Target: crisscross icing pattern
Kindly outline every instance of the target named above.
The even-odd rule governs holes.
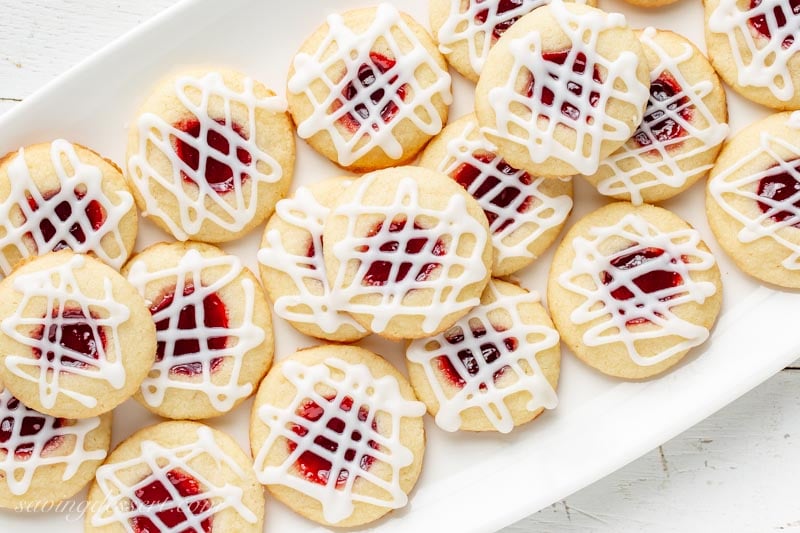
[[[690,273],[710,270],[715,264],[714,256],[698,247],[701,241],[700,233],[693,229],[663,232],[639,215],[629,213],[613,226],[595,227],[591,229],[591,238],[577,237],[572,244],[576,255],[571,268],[560,275],[558,281],[562,287],[585,297],[585,301],[573,311],[570,318],[574,324],[584,324],[601,319],[584,333],[583,342],[588,346],[600,346],[619,342],[625,346],[632,361],[641,366],[651,366],[702,343],[708,338],[709,329],[684,320],[672,312],[672,308],[691,302],[701,304],[717,292],[713,282],[692,280]],[[618,245],[620,238],[632,244],[628,250],[655,248],[665,251],[660,256],[622,269],[615,269],[610,261],[622,251]],[[648,293],[640,288],[634,281],[653,270],[678,273],[682,280],[680,284]],[[637,347],[637,342],[672,336],[683,339],[655,354],[643,355]],[[657,327],[640,327],[628,324],[631,319],[644,320]],[[618,300],[611,294],[620,290],[627,291],[632,297]],[[613,269],[613,279],[609,282],[603,275]],[[616,243],[612,253],[602,251],[610,248],[609,241]]]
[[[418,183],[412,178],[406,176],[397,182],[394,198],[386,205],[370,205],[362,199],[378,177],[367,175],[359,180],[357,192],[351,200],[336,207],[332,216],[347,217],[347,226],[344,236],[330,247],[340,264],[332,290],[342,299],[337,304],[346,312],[372,314],[371,331],[378,333],[384,330],[395,316],[424,316],[422,327],[425,331],[433,332],[447,315],[471,308],[479,303],[478,297],[459,300],[463,288],[485,279],[487,271],[482,259],[486,232],[479,222],[467,213],[465,198],[460,195],[452,195],[444,211],[422,207]],[[364,282],[372,264],[380,261],[391,264],[388,284],[372,285]],[[357,235],[356,228],[361,216],[368,217],[380,216],[383,220],[379,230],[373,234]],[[425,304],[413,305],[403,300],[411,290],[426,290],[430,295]],[[411,241],[420,239],[421,235],[429,236],[418,253],[405,253]],[[393,252],[379,249],[387,242],[398,242]],[[378,295],[381,300],[371,303],[362,303],[364,296]],[[466,237],[474,242],[459,253],[459,246]],[[349,276],[347,267],[352,261],[358,264],[355,274]],[[416,276],[431,265],[438,265],[429,275]],[[391,222],[404,221],[400,229]],[[405,265],[408,275],[400,276]],[[415,228],[418,219],[423,230]]]
[[[470,121],[460,135],[449,142],[446,148],[446,157],[439,163],[438,171],[451,176],[464,164],[478,170],[479,174],[466,189],[478,202],[484,210],[498,216],[489,223],[493,245],[496,251],[498,261],[513,257],[533,257],[528,247],[546,232],[564,222],[572,209],[572,198],[567,195],[551,197],[539,188],[548,178],[533,178],[528,185],[522,180],[527,177],[526,171],[518,170],[511,175],[496,168],[504,161],[495,152],[496,148],[479,132],[476,124]],[[519,194],[505,206],[499,206],[495,200],[507,187],[519,189]],[[490,188],[486,188],[487,178],[494,178],[499,181]],[[521,239],[515,233],[519,230],[531,231],[528,235]],[[490,159],[476,157],[477,154],[490,155]],[[471,132],[476,132],[478,137],[470,140]]]
[[[716,175],[709,183],[708,190],[720,207],[743,225],[736,236],[741,243],[748,243],[767,237],[785,247],[790,253],[781,263],[783,267],[789,270],[800,270],[800,244],[795,240],[789,239],[782,230],[800,224],[800,190],[785,199],[779,200],[758,195],[758,184],[764,178],[784,172],[800,183],[800,144],[774,135],[764,130],[760,136],[759,145],[724,171]],[[740,177],[733,176],[750,165],[752,161],[762,159],[766,155],[774,164],[760,165],[762,170],[746,173]],[[768,208],[766,209],[744,209],[731,199],[741,196]],[[800,133],[800,112],[793,112],[786,125]]]
[[[288,90],[294,94],[304,94],[313,106],[314,112],[297,126],[299,136],[307,139],[322,131],[328,134],[336,150],[338,163],[345,166],[350,165],[375,148],[379,148],[392,159],[401,159],[404,149],[393,133],[396,126],[407,119],[427,135],[434,135],[442,129],[441,118],[433,102],[437,94],[447,106],[453,101],[450,90],[451,77],[430,55],[396,8],[384,2],[377,6],[374,22],[362,33],[356,33],[347,27],[341,15],[332,13],[327,19],[328,31],[314,55],[299,53],[294,60],[295,74],[288,80]],[[373,64],[369,54],[378,41],[387,47],[394,65],[384,72],[373,68],[375,78],[372,91],[359,80],[357,74],[363,64]],[[352,134],[337,126],[337,122],[348,116],[359,117],[358,129]],[[397,111],[387,123],[381,115],[381,110],[391,104],[397,107]],[[357,90],[357,94],[351,99],[344,98],[343,93],[350,82]],[[320,82],[325,86],[325,95],[322,99],[312,87]],[[372,98],[378,86],[383,90],[383,95],[374,102]],[[357,109],[369,110],[368,118],[361,117]],[[431,81],[423,81],[419,74],[426,69],[430,71],[425,77]],[[345,73],[340,77],[329,75],[332,70]],[[406,98],[399,97],[400,87],[405,87]]]
[[[100,417],[66,421],[60,425],[57,418],[29,409],[20,402],[12,409],[9,404],[16,400],[10,392],[6,389],[0,392],[0,419],[4,430],[10,431],[10,437],[0,444],[0,448],[5,448],[5,453],[0,449],[0,473],[12,494],[19,496],[28,492],[37,469],[52,465],[65,465],[61,481],[65,482],[74,477],[84,463],[90,461],[102,461],[106,456],[106,451],[101,449],[95,450],[86,449],[86,437],[100,425]],[[22,434],[25,419],[31,417],[42,419],[41,429],[34,434]],[[47,454],[49,442],[59,442],[59,449]],[[21,446],[26,450],[19,456],[15,452]],[[69,447],[69,453],[63,453],[65,445]]]
[[[264,484],[281,484],[299,491],[317,500],[322,504],[325,520],[334,524],[348,518],[353,512],[355,501],[383,507],[400,508],[407,504],[407,496],[400,486],[400,470],[413,462],[413,453],[401,442],[400,427],[402,417],[421,417],[426,411],[422,403],[405,399],[402,395],[397,381],[393,376],[374,377],[366,364],[352,364],[333,357],[320,364],[308,366],[293,360],[283,362],[282,373],[297,391],[290,404],[281,408],[266,404],[258,409],[258,416],[270,429],[268,437],[256,456],[255,469],[259,481]],[[294,465],[306,451],[328,461],[332,465],[326,483],[322,485],[299,476]],[[296,445],[280,465],[267,464],[267,456],[274,446],[285,446],[288,440]],[[385,480],[361,466],[365,455],[388,466],[391,472]],[[302,407],[309,400],[325,410],[318,420],[312,421],[298,414]],[[386,497],[373,497],[353,490],[357,478],[375,487]],[[338,445],[334,452],[315,442],[319,435]],[[327,426],[334,417],[345,423],[341,434]],[[352,407],[347,411],[338,408],[347,398],[352,399]],[[358,440],[348,440],[346,436],[357,430],[363,436]],[[382,415],[376,431],[372,426],[379,411]],[[301,438],[292,428],[300,426],[306,430]],[[339,473],[346,469],[349,474],[341,484]],[[356,451],[351,462],[346,459],[347,450]],[[333,392],[333,396],[327,398],[321,390]]]
[[[64,139],[52,141],[50,148],[50,158],[61,187],[56,191],[41,191],[34,184],[25,157],[25,150],[21,148],[8,167],[10,191],[8,196],[0,205],[0,251],[12,247],[23,259],[35,255],[43,255],[63,243],[73,250],[81,253],[92,252],[100,259],[118,270],[127,258],[127,251],[120,232],[120,222],[133,207],[133,197],[129,192],[122,190],[116,192],[116,202],[104,194],[102,187],[102,170],[80,160],[73,145]],[[98,205],[102,208],[104,219],[99,228],[95,229],[87,212],[90,205]],[[4,275],[9,275],[14,267],[4,253],[0,255],[0,269]],[[56,207],[66,202],[72,210],[64,221],[56,213]],[[53,234],[48,240],[39,227],[49,221],[54,229]],[[104,248],[102,241],[109,236],[115,243]],[[26,243],[30,239],[35,246],[35,251],[31,251]],[[15,221],[18,217],[17,212],[23,217],[21,222]],[[69,170],[64,164],[64,158],[69,163]],[[79,228],[73,235],[72,228]]]
[[[23,296],[16,313],[2,320],[0,327],[5,334],[31,351],[24,354],[8,353],[4,363],[12,373],[22,379],[38,384],[40,399],[44,407],[51,408],[55,405],[58,395],[62,394],[91,409],[98,404],[95,397],[61,386],[61,372],[106,382],[115,389],[120,390],[126,382],[126,374],[121,355],[118,330],[130,317],[129,308],[114,299],[111,279],[106,277],[101,280],[104,296],[96,299],[83,293],[74,272],[84,267],[86,258],[75,254],[67,262],[48,269],[19,275],[14,280],[13,288]],[[67,316],[66,310],[79,310],[83,318],[77,320],[89,326],[97,353],[96,359],[61,344],[62,327],[75,323],[77,319]],[[45,301],[45,316],[29,314],[30,301],[36,299]],[[41,339],[31,338],[29,331],[41,327],[43,332]],[[56,332],[53,342],[47,333],[52,327]],[[71,359],[79,364],[65,364],[63,359]],[[39,358],[30,357],[35,350],[42,354]],[[44,354],[52,354],[52,362]],[[114,360],[109,359],[108,354],[113,354]],[[35,369],[32,376],[29,369]]]
[[[203,257],[198,250],[188,249],[175,266],[151,272],[143,260],[132,263],[128,278],[144,298],[150,283],[174,279],[174,296],[171,304],[153,313],[154,323],[168,321],[168,328],[156,332],[157,341],[164,344],[164,358],[160,361],[156,361],[141,387],[142,396],[149,405],[156,407],[161,405],[168,390],[175,389],[202,392],[217,411],[226,412],[233,408],[237,401],[250,395],[252,391],[251,383],[238,384],[245,355],[263,342],[266,333],[253,322],[255,290],[252,280],[244,276],[240,282],[245,301],[239,302],[244,310],[241,324],[227,327],[210,327],[206,325],[204,300],[238,280],[243,270],[240,258],[233,256]],[[175,365],[196,365],[200,367],[199,379],[188,379],[170,372]],[[185,339],[199,342],[199,351],[177,357],[173,356],[176,344]],[[195,313],[194,328],[184,329],[177,327],[181,312],[188,307],[193,308]],[[212,362],[220,358],[230,365],[230,371],[224,372],[227,381],[219,383],[221,374],[213,373]],[[212,347],[211,339],[226,338],[224,349]],[[203,283],[209,276],[206,271],[214,272],[215,280],[207,284]],[[221,275],[216,273],[221,268],[225,269]],[[191,286],[191,291],[184,290]]]
[[[800,49],[800,14],[793,13],[792,6],[788,0],[762,0],[756,5],[735,0],[719,0],[719,4],[713,11],[708,19],[708,29],[714,33],[723,34],[727,36],[737,71],[737,81],[740,86],[767,88],[777,100],[788,101],[792,99],[796,91],[788,63]],[[763,20],[770,37],[761,35],[751,27],[754,19]],[[786,23],[781,25],[778,21],[778,12]],[[746,54],[740,48],[740,42],[746,47]]]
[[[543,373],[536,359],[538,353],[558,345],[559,335],[553,328],[537,324],[532,324],[522,318],[520,306],[538,302],[540,297],[534,292],[510,296],[503,295],[491,281],[487,288],[493,299],[492,303],[479,306],[448,330],[432,338],[414,340],[409,347],[406,354],[409,360],[422,365],[439,405],[435,420],[438,426],[447,431],[457,431],[461,425],[461,414],[471,408],[479,408],[498,431],[506,433],[514,428],[513,416],[505,402],[508,397],[523,391],[530,393],[531,398],[526,407],[528,411],[534,412],[541,408],[554,409],[558,402],[557,395]],[[439,369],[440,357],[445,357],[464,384],[455,394],[445,391]],[[471,352],[477,367],[476,373],[472,375],[457,354],[465,351]],[[499,313],[510,317],[511,328],[500,330],[491,319]],[[493,346],[500,356],[488,363],[483,354],[487,345]],[[502,385],[497,384],[494,377],[502,371]],[[515,339],[516,348],[506,343],[506,339]],[[479,336],[474,333],[476,328],[485,333]]]
[[[706,172],[714,163],[705,164],[687,171],[680,165],[720,145],[727,135],[729,126],[718,121],[703,100],[714,88],[711,81],[703,80],[691,85],[681,71],[681,65],[690,60],[694,54],[694,48],[688,43],[683,43],[683,50],[680,54],[672,55],[655,41],[656,30],[648,26],[640,36],[640,41],[658,57],[659,63],[651,69],[651,80],[656,81],[664,72],[673,78],[681,90],[665,100],[650,99],[644,116],[658,117],[651,122],[643,121],[634,136],[643,135],[650,141],[644,146],[633,139],[629,140],[622,148],[603,161],[600,168],[608,167],[609,176],[598,183],[598,189],[602,194],[612,196],[626,193],[630,195],[630,201],[637,206],[644,202],[642,190],[664,184],[676,188],[683,186],[689,177]],[[666,140],[659,140],[651,127],[655,124],[661,124],[669,119],[686,131],[685,135]],[[689,139],[699,141],[695,147],[687,150],[675,150]],[[702,120],[692,117],[690,121],[682,115],[688,109],[701,116]],[[651,178],[644,180],[640,178],[649,174]]]
[[[291,279],[298,292],[294,295],[283,295],[274,302],[275,313],[289,321],[318,325],[324,332],[331,334],[344,326],[350,326],[361,332],[366,330],[348,315],[339,311],[332,303],[334,299],[326,273],[322,252],[323,223],[331,210],[317,201],[310,189],[301,186],[296,192],[293,198],[281,200],[276,207],[277,216],[289,224],[307,231],[311,239],[311,247],[314,251],[314,255],[292,254],[287,250],[280,231],[274,229],[269,231],[266,236],[267,246],[258,251],[258,259],[261,264],[287,274]],[[350,182],[341,184],[344,188]]]
[[[199,123],[199,133],[196,138],[153,113],[146,113],[139,117],[137,124],[139,139],[138,150],[128,159],[129,174],[145,202],[144,215],[158,216],[178,239],[186,240],[200,231],[202,225],[208,221],[232,232],[241,231],[254,216],[259,203],[258,187],[262,183],[277,183],[283,176],[283,170],[276,160],[259,146],[257,139],[257,113],[262,110],[270,112],[285,112],[287,103],[278,96],[257,97],[254,90],[255,82],[250,78],[244,78],[244,89],[240,92],[227,87],[221,73],[211,72],[200,78],[185,76],[175,80],[175,94],[182,105],[193,114]],[[229,191],[216,191],[205,178],[209,157],[226,165],[232,170],[233,188]],[[149,146],[160,153],[170,161],[171,174],[163,175],[153,166],[148,155]],[[196,170],[179,157],[176,147],[178,141],[199,153],[199,164]],[[247,124],[240,135],[234,127],[233,111],[238,107],[244,107],[248,113]],[[224,153],[210,145],[208,141],[209,131],[225,140],[228,152]],[[224,116],[218,119],[211,116],[209,108],[212,101],[223,100]],[[159,203],[177,207],[180,220],[175,220]],[[244,163],[238,155],[243,150],[251,155]],[[161,195],[168,194],[170,199],[156,199],[156,191]],[[209,201],[221,214],[208,209]],[[185,177],[189,178],[195,186],[187,186]]]
[[[612,100],[629,103],[639,122],[642,117],[642,108],[649,95],[648,87],[637,79],[638,56],[631,51],[623,51],[612,61],[596,53],[598,39],[607,30],[626,27],[625,17],[620,14],[606,14],[595,10],[581,14],[572,13],[560,0],[548,5],[561,30],[572,42],[562,64],[545,60],[541,32],[533,31],[508,43],[514,62],[505,84],[490,89],[488,96],[489,102],[496,115],[496,130],[487,127],[486,132],[525,147],[533,163],[541,163],[552,157],[573,166],[580,174],[593,174],[599,165],[602,140],[626,141],[632,133],[630,126],[624,121],[608,114],[606,110]],[[574,144],[566,145],[556,139],[556,129],[560,126],[574,130]],[[519,91],[520,79],[531,75],[535,81],[530,96]],[[567,89],[571,83],[583,87],[578,95]],[[584,63],[583,73],[573,72],[574,65]],[[601,82],[595,81],[596,69],[602,78]],[[574,109],[574,113],[562,113],[563,108]]]
[[[204,532],[203,523],[224,510],[233,509],[243,520],[253,524],[259,522],[256,516],[243,502],[243,488],[231,483],[217,484],[191,465],[197,462],[210,459],[220,471],[231,473],[245,481],[245,472],[216,442],[210,428],[201,427],[197,429],[197,440],[188,444],[169,448],[149,439],[140,444],[141,456],[125,461],[107,464],[99,468],[96,474],[96,481],[104,496],[101,506],[91,515],[91,523],[93,527],[116,526],[132,532],[131,520],[145,515],[162,533],[180,533],[186,531]],[[202,490],[196,495],[182,496],[170,480],[168,474],[177,470],[195,479]],[[137,496],[137,491],[155,482],[160,483],[168,492],[172,499],[164,503],[149,504]],[[179,510],[186,519],[171,527],[160,518],[159,514],[172,509]],[[131,485],[126,481],[144,466],[151,474]],[[210,501],[211,505],[200,505],[205,501]]]

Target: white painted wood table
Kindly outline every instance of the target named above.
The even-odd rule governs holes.
[[[608,532],[750,532],[800,530],[800,372],[800,366],[788,368],[728,407],[633,463],[564,500],[505,529],[504,533],[537,532],[560,533],[585,531]],[[55,76],[172,3],[176,0],[0,0],[0,115]]]

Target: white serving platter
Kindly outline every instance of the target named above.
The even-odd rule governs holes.
[[[740,273],[716,244],[705,220],[702,183],[665,204],[698,228],[717,257],[724,277],[724,309],[708,343],[690,354],[676,369],[655,380],[632,383],[605,377],[584,366],[564,350],[559,407],[509,435],[449,434],[439,429],[427,417],[428,445],[423,472],[409,505],[362,531],[391,532],[421,531],[490,532],[507,525],[605,476],[693,425],[773,375],[800,354],[800,333],[796,326],[800,294],[761,286]],[[61,137],[89,146],[121,164],[124,158],[127,127],[140,103],[157,80],[180,67],[225,65],[243,70],[283,94],[290,59],[304,38],[330,13],[371,4],[362,0],[308,0],[289,2],[261,0],[184,0],[53,81],[0,118],[0,154],[25,145]],[[703,48],[702,4],[685,0],[658,10],[637,9],[619,0],[600,0],[602,9],[625,12],[632,27],[654,26],[678,31]],[[84,491],[57,511],[38,513],[0,512],[0,531],[57,530],[66,533],[82,531]],[[294,188],[342,172],[299,141]],[[326,530],[296,515],[269,498],[265,532],[321,532]],[[114,445],[139,428],[160,420],[131,400],[115,411]],[[275,320],[278,359],[318,342],[296,332],[279,318]],[[730,123],[733,133],[769,112],[729,92]],[[210,424],[230,433],[248,450],[247,425],[251,401]],[[576,206],[569,223],[607,202],[581,179],[576,180]],[[517,276],[524,286],[544,292],[552,251]],[[455,102],[450,112],[453,120],[472,110],[472,85],[455,75]],[[259,230],[238,242],[224,246],[255,270]],[[361,344],[385,356],[404,372],[402,344],[369,338]],[[427,0],[394,1],[427,27]],[[136,250],[169,237],[144,220]]]

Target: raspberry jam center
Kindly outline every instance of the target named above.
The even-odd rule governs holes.
[[[535,3],[528,0],[500,0],[497,4],[495,13],[499,15],[520,7],[526,3]],[[522,16],[520,15],[501,22],[492,27],[492,32],[493,40],[499,39],[505,31],[506,31]],[[485,24],[489,16],[490,9],[488,8],[478,12],[475,16],[475,21],[479,24]],[[475,0],[477,4],[482,4],[487,0]]]
[[[346,101],[358,100],[352,111],[345,114],[338,120],[349,131],[354,133],[360,128],[362,121],[369,119],[375,108],[383,103],[379,111],[380,116],[384,123],[388,123],[395,117],[399,110],[397,100],[404,101],[407,94],[408,88],[406,84],[401,85],[396,91],[396,95],[390,95],[390,99],[386,101],[386,86],[391,86],[396,82],[398,77],[394,76],[386,83],[382,81],[372,90],[371,86],[376,84],[378,77],[377,70],[379,74],[384,74],[396,65],[396,61],[376,52],[369,52],[369,63],[364,63],[359,67],[356,80],[350,81],[342,91],[342,96]],[[362,94],[368,92],[369,105],[365,102],[366,98]],[[337,101],[336,109],[344,105],[342,101]],[[373,130],[378,130],[378,124],[372,123]]]
[[[584,88],[582,84],[567,78],[564,82],[567,91],[581,100],[587,100],[592,107],[596,107],[600,97],[599,91],[591,91],[587,98],[584,94]],[[543,61],[559,65],[564,65],[570,55],[571,49],[567,49],[559,51],[547,52],[540,54]],[[563,98],[560,111],[563,115],[572,120],[578,120],[583,112],[579,107]],[[573,73],[581,76],[586,72],[587,60],[585,53],[579,52],[575,56],[571,69]],[[545,85],[541,90],[540,100],[544,106],[552,107],[555,100],[555,94],[549,86]],[[534,95],[535,80],[532,73],[524,92],[529,98]],[[592,77],[595,82],[602,83],[602,79],[596,66],[593,67]],[[553,80],[561,81],[557,72],[549,71],[549,75]]]
[[[336,453],[340,445],[346,446],[350,443],[359,443],[363,438],[364,427],[348,428],[345,421],[337,417],[331,417],[326,424],[326,428],[342,436],[336,442],[322,435],[314,437],[314,444],[319,447],[332,453]],[[326,486],[331,474],[332,462],[310,450],[306,450],[301,453],[295,464],[305,480]],[[325,413],[325,409],[312,400],[308,400],[299,408],[298,415],[311,422],[318,422]],[[344,484],[350,476],[350,471],[343,467],[336,475],[336,488]],[[359,468],[363,471],[368,470],[375,460],[372,456],[362,455],[359,460]],[[349,397],[344,397],[337,408],[344,412],[350,412],[353,407],[353,400]],[[309,434],[309,429],[304,426],[293,424],[291,430],[300,437],[304,437]],[[352,463],[356,458],[357,452],[355,448],[347,448],[344,453],[344,458],[347,463]],[[357,418],[360,423],[366,423],[369,412],[365,406],[361,406],[358,411]],[[298,444],[290,440],[287,444],[290,453],[294,452]],[[378,450],[379,444],[370,439],[367,444],[371,449]],[[328,408],[333,408],[332,401],[334,396],[326,397]],[[371,426],[373,431],[378,432],[376,421],[373,419]],[[345,435],[345,429],[350,433]]]
[[[135,496],[142,505],[155,507],[159,525],[155,523],[151,517],[144,515],[133,516],[130,521],[135,533],[157,533],[162,531],[161,524],[165,527],[172,529],[187,521],[186,511],[195,516],[202,515],[210,510],[213,504],[207,499],[196,497],[202,493],[199,482],[193,477],[178,469],[172,469],[166,473],[167,480],[172,486],[172,490],[168,489],[161,480],[155,478],[149,483],[135,490]],[[210,533],[212,529],[212,517],[210,516],[201,521],[202,532]],[[198,533],[196,527],[189,526],[181,532],[185,533]],[[181,498],[185,498],[189,501],[176,501],[174,497],[175,491]],[[136,502],[130,501],[133,509],[137,509]]]
[[[532,177],[527,173],[521,173],[500,158],[491,154],[472,154],[473,159],[484,165],[489,165],[497,161],[493,166],[496,173],[488,174],[468,163],[462,163],[451,176],[475,198],[479,200],[493,233],[501,232],[516,221],[513,217],[509,217],[505,209],[518,200],[523,188],[532,183]],[[516,213],[525,213],[530,207],[533,200],[533,196],[526,196],[516,209]],[[517,183],[512,181],[518,174]],[[483,177],[480,182],[476,183],[478,177]],[[483,200],[487,195],[491,196]]]
[[[692,117],[692,108],[690,104],[690,100],[687,95],[676,97],[684,92],[677,81],[667,72],[663,72],[657,79],[651,82],[649,99],[642,123],[637,129],[633,136],[638,145],[644,147],[653,144],[653,138],[660,143],[686,136],[687,132],[673,117],[675,112],[688,123]],[[670,145],[671,149],[678,145]]]
[[[757,194],[761,198],[767,199],[774,203],[781,203],[784,209],[771,213],[770,218],[776,222],[781,222],[792,217],[798,217],[798,221],[792,226],[800,228],[800,182],[790,173],[782,170],[776,164],[774,172],[761,179],[758,184]],[[767,203],[759,201],[758,206],[764,214],[774,208]],[[800,172],[800,159],[795,164],[795,168]]]
[[[785,0],[777,3],[773,9],[773,16],[768,21],[767,14],[760,14],[750,18],[748,22],[755,31],[757,33],[768,39],[772,37],[772,30],[784,27],[788,22],[787,17],[786,8],[790,6],[791,10],[788,16],[792,19],[797,18],[800,13],[800,0],[789,0],[787,3]],[[781,43],[783,49],[789,48],[794,42],[794,35],[787,35]],[[750,0],[750,9],[754,9],[761,4],[762,0]]]
[[[415,263],[403,259],[409,255],[416,255],[423,252],[435,256],[444,256],[447,251],[445,245],[440,239],[436,240],[432,247],[427,243],[433,238],[424,235],[429,231],[415,222],[413,227],[417,236],[409,238],[402,243],[397,240],[391,240],[383,243],[377,248],[383,253],[378,255],[387,259],[374,260],[369,266],[363,280],[364,284],[370,286],[382,286],[391,281],[397,283],[403,281],[408,275]],[[435,269],[442,264],[435,262],[428,262],[415,269],[414,277],[415,281],[425,281]],[[396,233],[401,231],[405,228],[407,220],[392,220],[389,229],[389,233]],[[373,237],[381,232],[384,223],[380,223],[374,227],[368,236]]]
[[[503,354],[501,350],[494,342],[486,341],[479,344],[480,354],[476,354],[471,348],[460,349],[456,354],[461,364],[470,377],[477,376],[482,366],[491,364],[498,360]],[[453,365],[450,358],[443,355],[436,358],[440,370],[451,384],[462,389],[467,383]],[[445,334],[446,341],[453,346],[463,345],[465,337],[462,327],[456,327],[453,331]],[[473,339],[478,340],[486,336],[487,332],[483,324],[469,325]],[[508,352],[514,352],[518,347],[518,340],[513,337],[508,337],[501,340]],[[508,367],[504,366],[493,373],[493,380],[497,381]],[[494,329],[500,333],[506,329],[498,327]],[[480,384],[480,390],[486,390],[486,384]]]
[[[34,437],[43,431],[54,430],[67,425],[67,419],[53,417],[39,413],[25,406],[16,398],[7,393],[5,394],[0,393],[0,452],[7,454],[13,452],[16,458],[23,460],[31,456],[35,448]],[[59,434],[48,439],[40,452],[50,451],[59,446],[63,439]]]
[[[228,313],[225,305],[217,293],[211,293],[203,298],[199,322],[197,305],[193,303],[187,303],[156,323],[156,332],[167,332],[158,335],[159,339],[157,346],[156,362],[161,362],[165,357],[176,358],[187,355],[194,355],[212,351],[224,350],[227,344],[227,336],[207,337],[207,346],[202,346],[198,334],[205,336],[207,329],[228,329]],[[177,363],[169,369],[171,373],[189,376],[203,373],[203,364],[200,360],[187,363]],[[165,294],[161,300],[149,309],[152,315],[173,306],[175,298],[174,288],[171,292]],[[213,373],[222,362],[222,357],[211,359],[210,368]],[[187,297],[194,293],[194,285],[188,284],[184,287],[183,296]],[[168,353],[168,347],[171,343],[171,348]]]
[[[90,324],[82,310],[75,308],[65,308],[59,316],[59,310],[53,309],[52,316],[55,320],[47,327],[47,338],[49,346],[58,345],[63,350],[48,349],[44,357],[50,362],[59,361],[58,367],[85,368],[92,365],[82,359],[76,359],[65,353],[69,352],[81,354],[87,358],[98,360],[101,352],[105,353],[106,345],[105,333],[102,327],[94,326]],[[36,340],[43,339],[45,326],[41,325],[32,332],[32,338]],[[43,352],[38,348],[33,348],[34,357],[40,358]]]
[[[230,143],[226,137],[213,129],[208,130],[204,141],[199,139],[202,127],[199,120],[193,119],[174,125],[177,129],[197,139],[197,146],[176,138],[175,150],[178,157],[191,169],[198,173],[201,163],[201,150],[197,149],[204,144],[210,148],[206,157],[203,178],[212,189],[218,193],[229,192],[235,188],[234,172],[229,164],[216,158],[212,155],[215,151],[227,156],[231,155]],[[236,147],[236,158],[242,165],[249,165],[252,161],[252,155],[244,148]],[[247,139],[242,127],[236,122],[227,127],[222,119],[215,121],[226,129],[232,129],[241,139]],[[190,183],[196,183],[195,179],[183,173],[183,180]],[[243,184],[249,175],[242,173],[241,178]]]
[[[63,200],[53,207],[49,206],[49,200],[55,196],[60,191],[53,191],[42,195],[43,199],[47,203],[43,206],[51,210],[50,216],[39,221],[39,230],[46,243],[51,243],[57,233],[57,227],[70,218],[73,213],[72,204],[67,200]],[[86,205],[85,215],[92,230],[96,231],[100,229],[106,220],[105,210],[98,201],[92,200]],[[69,228],[69,232],[75,240],[81,244],[85,243],[87,237],[81,224],[77,221]],[[63,239],[49,248],[56,252],[70,247]],[[41,207],[34,198],[27,196],[28,205],[34,211],[38,211]],[[85,198],[86,191],[74,190],[76,201]]]

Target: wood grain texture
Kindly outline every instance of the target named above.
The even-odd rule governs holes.
[[[554,505],[503,530],[503,533],[650,532],[721,532],[800,531],[800,505],[796,498],[800,483],[800,397],[800,370],[786,370],[730,406],[626,467]],[[0,0],[0,115],[48,81],[175,1],[167,0]]]

